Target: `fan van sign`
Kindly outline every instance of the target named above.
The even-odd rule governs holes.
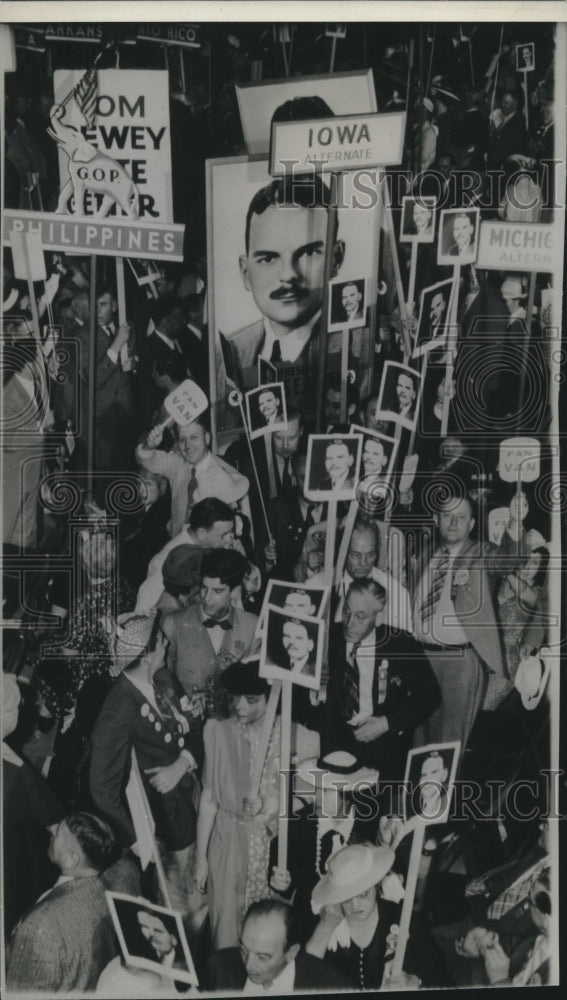
[[[399,164],[402,158],[405,123],[405,113],[336,116],[328,119],[317,119],[310,121],[274,122],[272,126],[271,145],[271,175],[285,174],[296,167],[313,168],[323,165],[331,169],[346,170]]]
[[[55,108],[51,116],[52,132],[59,147],[60,201],[56,211],[84,216],[105,215],[168,223],[173,222],[171,170],[171,136],[169,116],[168,76],[166,71],[102,70],[97,73],[98,90],[92,124],[88,123],[76,99],[66,100],[85,75],[83,70],[57,70],[54,75]],[[107,212],[101,205],[107,192],[114,202]],[[64,109],[56,109],[66,101]]]

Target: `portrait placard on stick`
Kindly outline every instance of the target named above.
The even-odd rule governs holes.
[[[446,209],[441,212],[441,217],[437,255],[437,264],[456,265],[471,264],[476,261],[479,240],[480,208],[467,208],[465,209]]]
[[[286,581],[270,579],[267,586],[255,634],[259,637],[263,631],[268,604],[277,607],[289,615],[305,615],[311,617],[322,617],[324,607],[330,591],[329,587],[312,584],[308,581],[302,584]]]
[[[418,198],[406,196],[402,200],[402,217],[400,237],[400,242],[430,243],[434,242],[435,228],[435,215],[436,197],[428,196]]]
[[[418,401],[421,392],[422,374],[409,366],[387,360],[384,366],[377,404],[377,411],[383,418],[410,430],[416,427],[418,411]]]
[[[535,70],[535,47],[533,42],[516,45],[515,49],[516,67],[516,71],[526,73]]]
[[[351,425],[351,431],[361,435],[363,440],[360,474],[360,483],[363,483],[371,478],[376,484],[389,482],[395,463],[399,442],[393,437],[366,428],[358,425]]]
[[[152,971],[162,976],[198,986],[198,980],[180,913],[155,904],[142,897],[131,896],[121,893],[107,891],[105,895],[124,962],[128,966]]]
[[[378,111],[377,107],[372,70],[303,77],[268,81],[257,84],[235,84],[244,138],[249,154],[267,155],[269,151],[271,122],[275,112],[293,102],[299,102],[299,106],[307,104],[318,110],[320,118],[323,107],[329,115],[349,115]]]
[[[245,394],[247,419],[251,440],[275,432],[285,430],[287,426],[287,412],[285,388],[282,382],[273,382],[249,391]]]
[[[420,307],[416,335],[412,357],[417,359],[428,351],[441,347],[445,343],[449,319],[449,307],[453,280],[449,279],[423,289],[420,295]]]
[[[308,441],[305,495],[310,499],[317,501],[327,501],[354,500],[356,485],[359,475],[362,447],[362,438],[358,435],[310,435]]]
[[[408,754],[404,780],[405,793],[404,816],[406,822],[414,816],[419,816],[426,824],[443,823],[447,820],[461,746],[460,740],[441,744],[431,744],[411,750]]]
[[[328,331],[346,330],[367,325],[367,315],[368,297],[367,293],[368,283],[366,278],[356,278],[349,280],[336,280],[330,283]]]
[[[324,620],[298,613],[291,616],[280,608],[268,604],[266,615],[266,624],[263,637],[261,658],[260,675],[269,679],[290,682],[315,690],[319,690],[320,684],[323,643]]]

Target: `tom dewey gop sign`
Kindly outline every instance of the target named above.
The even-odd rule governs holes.
[[[85,76],[84,71],[57,70],[54,75],[55,104],[51,114],[51,132],[59,147],[60,183],[60,201],[57,212],[73,212],[82,216],[109,215],[166,223],[172,223],[171,146],[169,111],[168,75],[166,71],[100,70],[89,87],[82,83],[83,93],[74,90]],[[101,209],[101,201],[106,198],[106,206]]]
[[[552,271],[555,266],[554,261],[562,259],[560,243],[552,225],[537,223],[510,223],[483,221],[480,227],[480,234],[478,255],[476,266],[480,268],[527,271]]]
[[[317,167],[340,171],[399,164],[402,158],[406,113],[352,115],[304,121],[276,122],[272,124],[270,159],[270,173],[275,176]]]

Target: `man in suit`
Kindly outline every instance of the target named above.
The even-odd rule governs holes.
[[[38,771],[18,755],[6,741],[17,727],[21,697],[15,674],[4,672],[2,684],[2,742],[3,862],[3,909],[5,938],[9,935],[17,922],[43,892],[53,885],[60,873],[47,856],[50,826],[60,821],[63,815],[63,808],[50,787]]]
[[[400,544],[404,540],[398,535],[393,535],[391,528],[389,533],[392,546],[382,544],[384,524],[370,518],[359,516],[355,522],[345,560],[345,567],[332,601],[331,612],[333,621],[341,622],[344,602],[350,586],[354,580],[372,578],[386,590],[386,605],[379,613],[379,621],[394,629],[399,629],[412,633],[413,627],[409,594],[402,582],[403,549]],[[321,586],[326,582],[323,570],[309,576],[310,583]],[[392,574],[398,564],[397,575]]]
[[[145,613],[157,605],[164,588],[162,569],[170,552],[179,546],[191,546],[200,551],[218,548],[232,549],[239,547],[235,537],[235,521],[232,509],[224,502],[214,497],[210,497],[195,504],[191,511],[187,524],[149,561],[146,579],[139,588],[135,610],[139,613]]]
[[[453,219],[453,242],[449,248],[449,255],[454,256],[465,256],[470,259],[473,253],[474,247],[475,226],[471,214],[466,212],[462,212],[455,215]]]
[[[428,318],[423,321],[418,333],[418,345],[421,346],[442,338],[445,331],[447,300],[443,292],[439,290],[433,294],[430,301]]]
[[[215,496],[230,504],[242,499],[248,493],[249,480],[221,458],[210,452],[211,435],[208,429],[206,416],[202,415],[187,426],[175,425],[174,433],[177,445],[168,453],[158,448],[163,436],[163,428],[157,426],[151,429],[136,449],[136,458],[144,469],[165,477],[169,482],[171,494],[171,522],[167,529],[173,538],[181,531],[195,503],[207,497]]]
[[[136,912],[136,918],[142,935],[148,943],[157,962],[166,967],[182,969],[188,971],[186,963],[177,936],[171,933],[160,916],[149,910],[141,909]]]
[[[119,952],[105,896],[105,889],[137,895],[140,890],[139,874],[132,859],[124,858],[112,865],[116,852],[116,842],[109,825],[97,816],[83,812],[75,812],[51,827],[51,841],[47,853],[60,872],[57,884],[41,897],[16,927],[8,944],[6,954],[6,981],[9,992],[81,992],[94,990],[99,976],[105,967]]]
[[[327,703],[323,712],[325,719],[325,743],[328,748],[338,745],[351,752],[364,764],[377,768],[382,781],[403,781],[407,752],[411,747],[414,730],[427,719],[440,702],[440,690],[434,674],[417,642],[407,633],[396,633],[384,625],[376,627],[376,617],[385,604],[385,589],[371,579],[359,579],[352,583],[347,594],[342,615],[342,627],[332,626],[329,648],[329,677]]]
[[[241,991],[247,993],[284,995],[296,991],[349,988],[353,986],[340,969],[335,968],[331,963],[308,954],[299,944],[300,937],[295,922],[293,908],[283,901],[272,899],[266,899],[252,904],[248,909],[243,923],[239,948],[223,949],[213,954],[209,961],[206,987],[214,991]]]
[[[354,281],[343,286],[341,293],[341,302],[344,313],[344,318],[351,322],[363,319],[363,295],[358,286]]]
[[[319,490],[336,492],[354,490],[354,477],[353,473],[354,457],[345,440],[336,439],[326,445],[324,462],[327,475],[315,488]]]
[[[520,154],[525,155],[528,151],[528,134],[524,117],[520,109],[520,99],[518,94],[515,90],[505,89],[502,95],[499,109],[494,115],[494,129],[489,139],[486,160],[486,171],[505,171],[509,173],[518,166],[514,161],[514,154]]]
[[[250,291],[263,318],[231,335],[227,342],[237,380],[246,388],[256,383],[256,364],[259,357],[282,366],[282,376],[289,398],[304,396],[308,402],[314,383],[318,353],[318,328],[323,294],[329,191],[319,177],[315,176],[305,184],[276,179],[256,193],[248,208],[245,235],[245,253],[240,258],[240,270],[246,290]],[[336,226],[333,235],[333,277],[337,274],[344,256],[344,243],[338,239]]]
[[[276,579],[294,580],[294,569],[302,554],[303,545],[309,528],[323,519],[325,507],[322,503],[314,503],[304,495],[305,482],[306,452],[296,452],[291,459],[291,470],[297,484],[285,495],[280,495],[271,501],[268,508],[268,516],[272,537],[272,541],[264,550],[266,568]]]
[[[285,667],[294,673],[301,673],[311,676],[315,676],[316,656],[312,656],[315,646],[315,641],[311,638],[307,624],[299,619],[291,618],[285,620],[282,627],[282,645],[287,654],[289,662]]]
[[[154,303],[140,349],[140,365],[138,377],[138,401],[141,421],[147,426],[150,417],[160,402],[152,375],[155,361],[165,355],[180,362],[184,370],[184,378],[193,378],[205,392],[209,391],[204,372],[204,348],[201,340],[186,320],[186,307],[183,301],[173,296],[165,296]]]
[[[75,339],[79,346],[78,376],[69,391],[65,405],[69,419],[80,419],[79,444],[82,463],[86,460],[85,450],[88,431],[88,399],[90,378],[95,377],[95,467],[101,471],[127,469],[131,468],[135,433],[134,412],[134,373],[135,369],[134,344],[129,323],[118,326],[115,320],[116,300],[111,287],[103,286],[97,290],[96,306],[95,369],[93,376],[89,371],[89,307],[87,290],[79,290],[74,295],[72,305],[75,321],[66,334],[67,339]]]
[[[281,402],[272,389],[268,389],[258,394],[258,406],[259,412],[266,426],[268,426],[281,421]]]
[[[463,753],[478,710],[482,704],[489,671],[505,677],[499,628],[494,604],[494,580],[509,571],[521,555],[521,524],[527,513],[525,505],[514,499],[510,505],[511,520],[499,547],[470,539],[475,523],[471,499],[448,496],[440,505],[434,518],[440,540],[433,553],[424,552],[415,570],[412,592],[414,607],[415,635],[422,645],[441,687],[442,703],[423,726],[422,744],[460,740]]]
[[[414,418],[417,395],[416,383],[409,373],[405,372],[400,372],[397,378],[396,386],[395,390],[394,409],[406,423],[410,426]]]
[[[248,568],[246,558],[238,552],[216,548],[204,554],[201,565],[201,588],[200,601],[164,617],[163,630],[169,642],[168,665],[190,698],[197,692],[208,692],[208,714],[214,709],[213,701],[222,712],[223,704],[214,679],[230,664],[241,660],[256,650],[258,645],[255,634],[258,618],[232,605],[232,592],[241,585]]]

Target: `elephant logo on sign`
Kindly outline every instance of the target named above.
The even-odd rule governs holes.
[[[122,165],[105,153],[101,152],[87,140],[77,128],[63,123],[64,107],[56,103],[50,111],[51,128],[47,131],[68,157],[69,178],[60,192],[56,212],[67,215],[69,198],[73,196],[73,214],[83,216],[85,193],[92,192],[104,196],[95,217],[106,217],[114,204],[120,206],[130,219],[136,220],[139,215],[139,195],[136,186]]]

